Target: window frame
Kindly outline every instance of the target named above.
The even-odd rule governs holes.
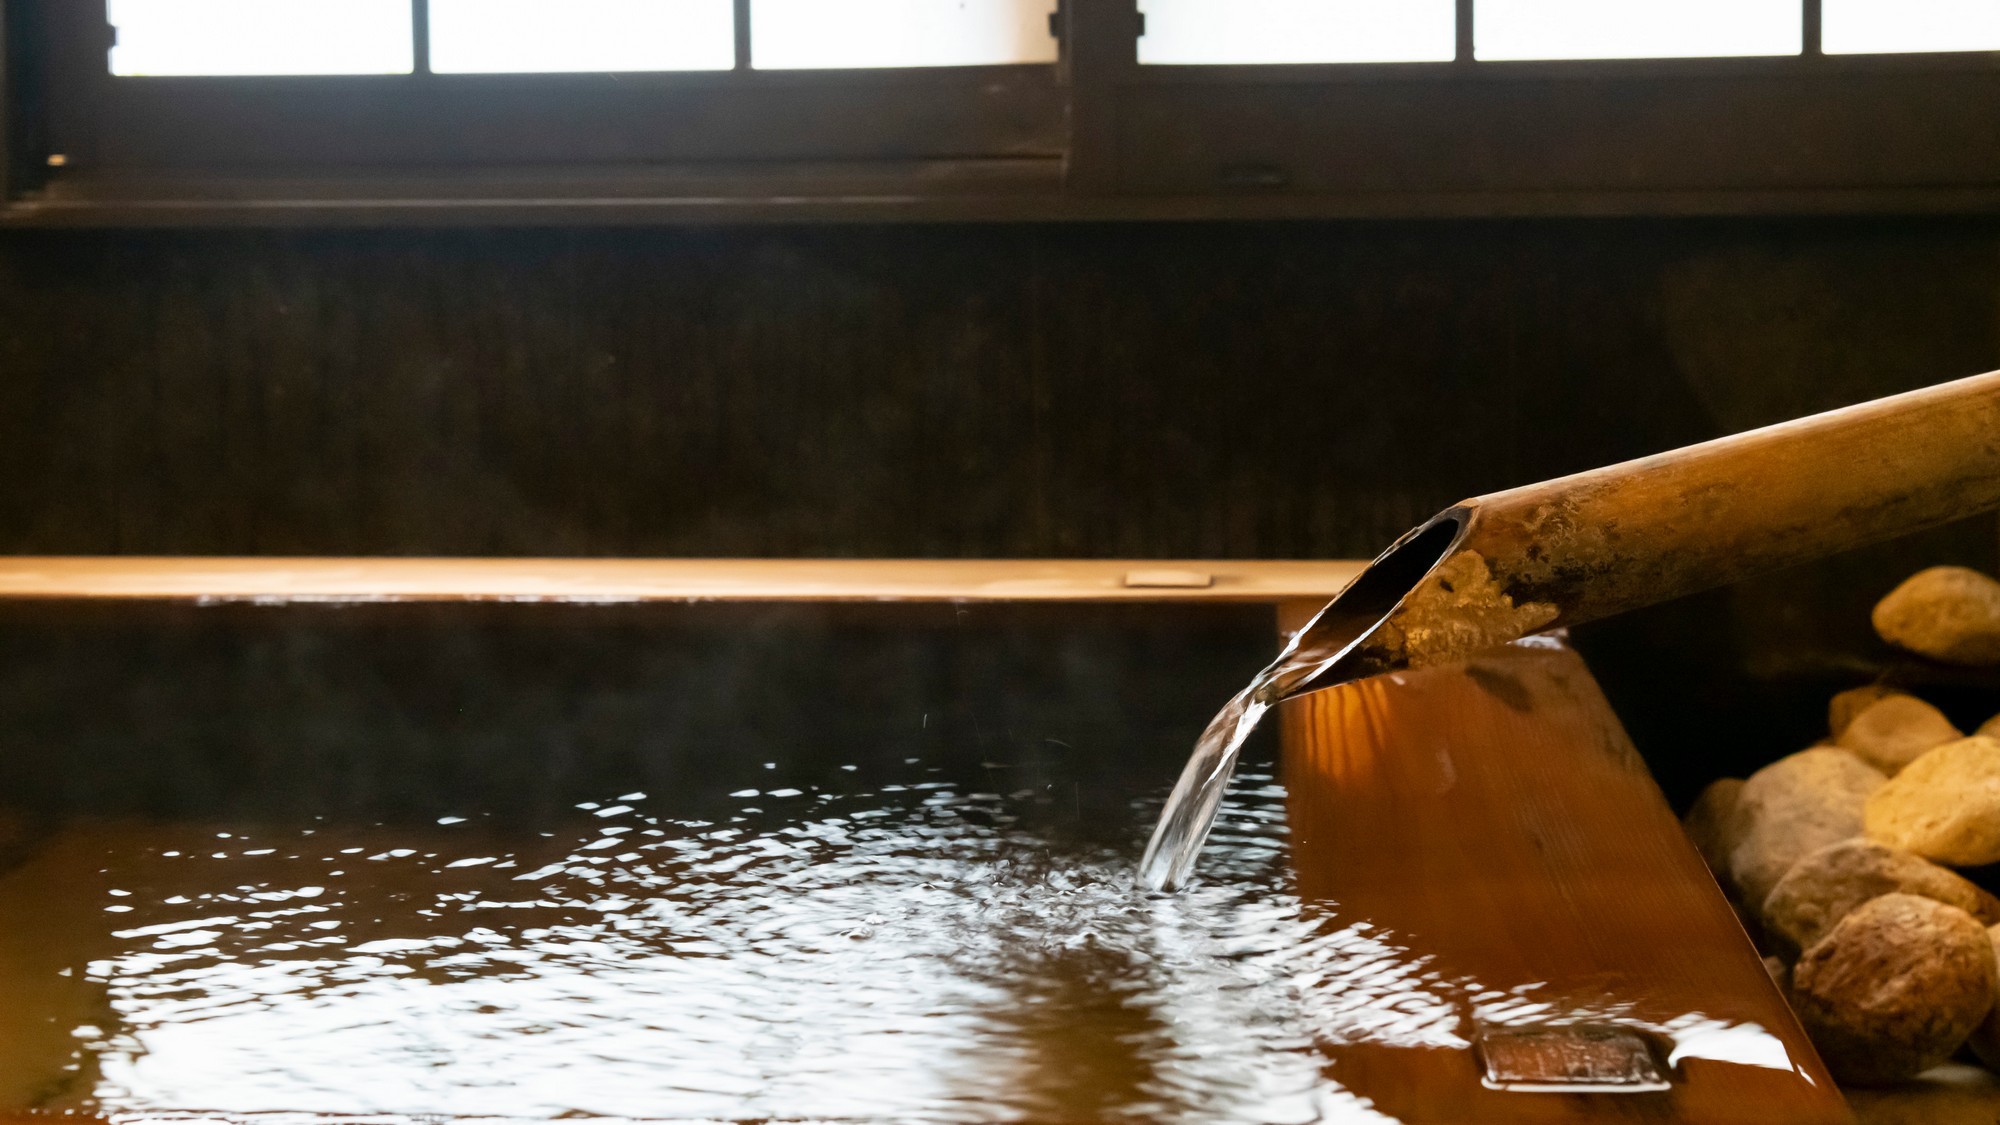
[[[83,142],[70,156],[81,163],[180,171],[186,167],[323,166],[698,162],[1054,154],[1053,144],[1039,150],[980,105],[1054,90],[1052,67],[1039,65],[891,70],[763,71],[748,69],[748,40],[741,25],[750,3],[738,0],[737,69],[726,71],[511,74],[434,74],[428,69],[427,0],[414,0],[417,70],[407,75],[115,77],[107,71],[92,0],[61,2],[48,26],[52,129]],[[921,113],[893,115],[897,99],[920,102]],[[594,134],[586,126],[609,117],[615,128]],[[860,109],[891,115],[870,122],[855,119]],[[834,113],[814,113],[814,99],[830,99]],[[547,131],[550,118],[574,127],[560,134]],[[507,129],[526,114],[524,128]]]
[[[1805,0],[1802,55],[1700,59],[1479,61],[1471,59],[1472,0],[1457,0],[1457,60],[1415,63],[1139,65],[1139,0],[1061,0],[1058,65],[765,72],[747,69],[748,0],[737,0],[738,70],[637,75],[430,75],[305,78],[113,78],[78,25],[34,26],[53,6],[102,10],[93,0],[3,0],[9,32],[9,185],[0,225],[549,222],[847,219],[1046,220],[1694,214],[1993,212],[2000,200],[2000,52],[1827,56],[1818,52],[1818,0]],[[66,167],[40,167],[43,136],[65,147]],[[277,99],[257,106],[239,95],[256,88]],[[594,120],[597,131],[557,127]]]

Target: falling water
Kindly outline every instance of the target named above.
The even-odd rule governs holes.
[[[1336,606],[1330,606],[1296,633],[1284,653],[1234,696],[1207,725],[1165,805],[1139,866],[1141,883],[1157,891],[1178,891],[1186,882],[1214,824],[1223,797],[1245,742],[1271,707],[1317,677],[1345,654],[1355,633],[1342,621],[1322,628],[1321,621]]]
[[[1178,890],[1184,884],[1212,828],[1221,801],[1243,744],[1272,704],[1264,693],[1270,682],[1266,674],[1232,698],[1205,728],[1189,761],[1172,791],[1141,860],[1140,877],[1147,886],[1160,891]]]
[[[1303,690],[1356,649],[1437,567],[1459,536],[1463,521],[1454,508],[1404,536],[1367,567],[1330,603],[1295,633],[1283,653],[1225,705],[1205,729],[1168,799],[1139,866],[1141,884],[1157,891],[1176,891],[1185,884],[1209,835],[1243,745],[1268,709]],[[1497,631],[1484,625],[1466,632],[1467,650],[1506,642],[1533,630],[1503,619]]]

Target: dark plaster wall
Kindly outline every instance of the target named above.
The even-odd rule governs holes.
[[[2000,365],[2000,221],[1963,219],[880,227],[324,232],[18,233],[0,237],[0,552],[1029,556],[1363,556],[1450,500]],[[1903,572],[1936,560],[1995,565],[2000,535],[1983,519],[1621,622],[1584,640],[1656,762],[1798,741],[1823,688],[1881,672],[1865,608]],[[60,650],[60,618],[15,623]],[[1696,715],[1728,715],[1729,732],[1698,727]],[[1709,769],[1666,766],[1670,787]]]

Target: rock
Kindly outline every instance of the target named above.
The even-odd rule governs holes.
[[[2000,1009],[1992,1010],[1967,1041],[1974,1054],[1989,1067],[2000,1071]],[[1989,926],[1988,935],[1996,956],[1996,963],[2000,963],[2000,926]],[[2000,1004],[2000,989],[1996,989],[1995,1000]],[[1994,1121],[2000,1121],[2000,1115],[1996,1115]]]
[[[1983,1021],[1993,1006],[1997,974],[1993,949],[1985,928],[1966,911],[1914,895],[1892,894],[1872,899],[1847,915],[1794,965],[1792,999],[1799,1016],[1834,1076],[1846,1084],[1881,1085],[1906,1079],[1945,1061]]]
[[[2000,862],[2000,740],[1976,736],[1943,745],[1918,758],[1866,800],[1865,823],[1870,838],[1946,863],[1965,867]]]
[[[2000,714],[1997,714],[1984,723],[1975,733],[1978,735],[1996,739],[2000,739]]]
[[[1884,684],[1872,684],[1837,693],[1831,700],[1829,706],[1829,731],[1831,739],[1837,739],[1856,716],[1876,702],[1887,697],[1903,694]]]
[[[1761,905],[1773,887],[1799,857],[1818,848],[1861,834],[1865,800],[1886,781],[1884,775],[1846,750],[1814,747],[1788,756],[1756,772],[1743,784],[1729,828],[1733,841],[1727,870],[1742,900],[1753,908]]]
[[[1685,831],[1711,870],[1721,877],[1727,874],[1729,856],[1735,842],[1731,830],[1734,814],[1745,782],[1741,779],[1725,778],[1714,782],[1704,789],[1690,808],[1684,822]]]
[[[1925,752],[1965,736],[1937,708],[1913,696],[1892,692],[1857,712],[1836,739],[1836,744],[1853,752],[1873,766],[1892,776]]]
[[[2000,582],[1973,569],[1944,566],[1925,569],[1903,582],[1876,606],[1871,619],[1878,634],[1892,645],[1939,660],[1962,665],[2000,665]]]
[[[1993,1125],[2000,1120],[2000,1077],[1970,1065],[1949,1062],[1896,1086],[1878,1089],[1859,1088],[1845,1092],[1859,1125]]]
[[[2000,900],[1969,881],[1910,852],[1860,837],[1825,846],[1800,858],[1781,879],[1764,902],[1760,913],[1766,934],[1792,952],[1812,947],[1849,913],[1866,902],[1886,894],[1899,893],[1919,896],[1962,909],[1987,926],[2000,923]]]

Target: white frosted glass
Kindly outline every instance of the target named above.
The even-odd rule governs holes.
[[[1050,63],[1057,59],[1057,43],[1049,30],[1049,15],[1055,11],[1055,0],[751,0],[751,62],[758,69],[885,68]]]
[[[732,0],[430,0],[431,69],[438,73],[613,72],[729,70],[734,66],[734,24]]]
[[[2000,50],[2000,0],[1823,0],[1822,44],[1824,53],[1837,54]]]
[[[1486,60],[1705,57],[1797,54],[1802,48],[1803,12],[1801,0],[1477,0],[1475,7],[1475,57]]]
[[[1140,0],[1146,22],[1144,35],[1138,41],[1138,61],[1143,64],[1294,64],[1368,62],[1447,61],[1456,57],[1455,5],[1452,0]]]
[[[116,45],[110,49],[110,71],[118,76],[300,75],[409,73],[413,68],[412,16],[409,0],[109,0],[106,17],[116,30]]]

